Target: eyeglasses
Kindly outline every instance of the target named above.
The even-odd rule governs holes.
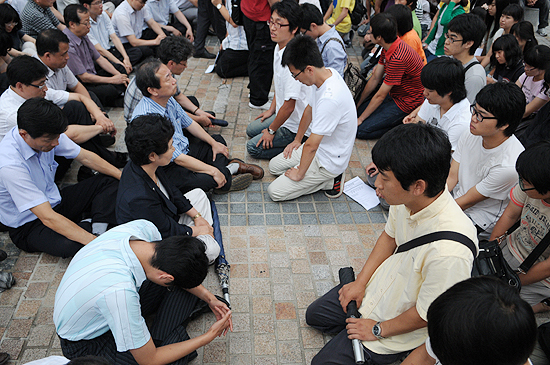
[[[534,70],[537,68],[535,67],[531,67],[529,68],[527,67],[528,65],[524,63],[524,70],[525,72],[529,72]]]
[[[269,20],[267,23],[268,27],[272,27],[276,30],[280,29],[282,27],[290,26],[290,24],[282,24]]]
[[[13,22],[5,23],[6,26],[9,26],[14,27],[18,25],[18,22],[12,21]]]
[[[94,1],[96,2],[92,2],[91,5],[100,5],[104,3],[104,1]]]
[[[44,87],[46,87],[46,83],[47,79],[40,84],[41,85],[27,84],[27,86],[31,86],[35,88],[37,88],[41,90],[43,90]]]
[[[305,69],[305,68],[301,70],[300,71],[300,72],[295,75],[291,73],[292,76],[295,80]]]
[[[481,115],[481,114],[475,107],[475,105],[471,105],[470,108],[471,113],[474,117],[475,116],[477,122],[482,122],[487,119],[497,119],[499,118],[493,117],[489,117]]]
[[[78,25],[83,25],[87,27],[91,26],[90,25],[90,21],[85,21],[87,22],[79,22],[81,23]]]
[[[519,185],[520,189],[524,192],[532,190],[533,190],[537,189],[535,187],[529,188],[525,188],[524,186],[524,182],[522,178],[520,176],[519,178]]]
[[[463,39],[457,39],[452,37],[447,33],[445,33],[445,39],[449,41],[451,44],[456,42],[463,41]]]

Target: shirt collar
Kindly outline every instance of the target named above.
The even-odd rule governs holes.
[[[444,190],[441,195],[425,208],[414,214],[412,214],[407,218],[407,222],[412,225],[413,224],[419,225],[423,222],[432,218],[440,214],[443,209],[449,204],[449,201],[453,199],[446,184]],[[411,211],[405,207],[410,215]]]
[[[463,100],[457,103],[453,104],[453,106],[441,117],[445,117],[447,119],[452,120],[457,114],[462,112],[464,107],[463,103],[467,103],[469,107],[469,100],[465,97]]]
[[[80,45],[82,41],[82,39],[74,34],[67,26],[66,31],[63,32],[68,36],[68,37],[70,41],[69,45],[70,44],[73,42],[77,44],[75,45]]]
[[[21,154],[25,160],[29,160],[31,158],[36,155],[38,155],[38,152],[37,152],[30,147],[21,136],[19,133],[19,129],[16,125],[11,131],[13,137],[18,146],[18,148],[21,153]]]
[[[333,37],[333,36],[335,29],[335,28],[331,26],[331,29],[327,31],[322,35],[318,37],[318,42],[319,40],[321,44],[324,44],[325,41]]]
[[[42,61],[38,55],[34,55],[35,59],[36,58],[45,65],[48,69],[48,79],[52,77],[54,75],[55,71],[52,69]]]
[[[152,110],[150,111],[153,112],[158,112],[163,115],[167,112],[167,108],[164,107],[153,100],[149,97],[144,96],[143,99],[145,103],[149,104]]]
[[[386,57],[389,58],[390,58],[397,48],[402,41],[399,37],[397,37],[395,42],[393,42],[389,49],[386,52]]]

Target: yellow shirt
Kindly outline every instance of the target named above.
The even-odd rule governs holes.
[[[421,318],[427,321],[427,310],[432,301],[454,284],[470,277],[473,261],[472,252],[464,245],[456,241],[440,240],[391,256],[383,262],[373,274],[366,288],[365,296],[359,310],[362,317],[380,321],[392,319],[415,306]],[[447,230],[462,233],[471,239],[478,246],[476,231],[471,221],[463,212],[446,189],[436,200],[416,214],[411,215],[409,210],[403,205],[391,206],[385,230],[387,234],[395,239],[398,246],[423,235],[437,231]],[[424,343],[428,335],[426,327],[406,334],[393,336],[377,341],[363,341],[364,346],[377,354],[391,354],[413,349]]]
[[[333,24],[340,15],[343,8],[348,8],[348,15],[335,27],[338,32],[343,33],[349,33],[351,29],[351,24],[352,26],[350,15],[353,10],[355,6],[355,0],[338,0],[337,4],[333,11],[331,17],[325,22],[328,24]]]

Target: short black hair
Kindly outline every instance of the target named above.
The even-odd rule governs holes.
[[[536,143],[526,148],[519,156],[516,162],[516,170],[521,178],[533,185],[537,192],[543,195],[550,191],[550,141],[545,140]]]
[[[397,30],[398,36],[402,36],[408,32],[413,29],[413,21],[412,17],[413,15],[410,9],[406,6],[401,4],[397,4],[391,6],[384,11],[393,15],[396,20],[397,24]]]
[[[303,70],[308,66],[312,66],[318,68],[324,67],[324,65],[320,51],[315,41],[310,37],[306,35],[298,35],[291,39],[285,48],[282,59],[282,65],[287,66],[291,65],[298,70]]]
[[[438,57],[428,63],[421,71],[421,81],[423,86],[427,89],[434,90],[442,97],[449,93],[451,101],[455,104],[463,100],[467,94],[465,84],[465,73],[461,62],[456,59],[449,57]]]
[[[410,8],[411,11],[416,9],[417,4],[417,0],[406,0],[407,4],[406,6]]]
[[[402,124],[385,133],[375,145],[372,150],[372,160],[380,171],[391,171],[400,183],[403,189],[408,191],[411,185],[420,179],[428,184],[424,193],[429,198],[435,197],[445,189],[446,181],[449,173],[451,160],[451,144],[445,132],[439,128],[424,124]]]
[[[502,82],[498,82],[489,84],[480,90],[476,97],[476,103],[497,118],[496,128],[508,125],[504,132],[505,136],[510,136],[514,133],[524,114],[526,105],[526,100],[521,88],[514,83]]]
[[[514,20],[518,22],[522,20],[523,20],[524,14],[524,10],[519,4],[513,3],[509,5],[502,11],[502,15],[504,15],[511,16]]]
[[[156,73],[163,64],[159,59],[154,59],[152,58],[145,61],[142,65],[136,72],[136,85],[145,97],[150,97],[151,95],[147,89],[150,87],[158,89],[160,88],[160,80],[157,78]]]
[[[473,41],[473,45],[469,48],[469,54],[474,56],[476,49],[480,46],[485,34],[486,34],[487,28],[484,22],[479,16],[470,13],[468,14],[461,14],[455,17],[449,22],[447,30],[455,33],[461,36],[463,44],[470,41]]]
[[[65,22],[68,26],[70,21],[76,24],[80,24],[80,18],[78,14],[87,14],[89,10],[82,5],[80,4],[69,4],[64,10],[64,14],[63,14]]]
[[[8,33],[4,31],[0,30],[0,56],[6,56],[11,48],[13,48],[13,41],[12,36]]]
[[[174,128],[171,122],[165,117],[159,114],[148,114],[136,117],[128,125],[125,131],[125,141],[130,159],[137,165],[142,166],[150,163],[149,156],[153,152],[159,155],[166,153],[169,147],[169,142],[174,133]]]
[[[535,36],[534,28],[530,21],[520,21],[512,26],[510,33],[518,38],[523,40],[526,42],[523,48],[523,54],[527,53],[531,49],[538,45],[538,42]]]
[[[497,66],[498,62],[495,56],[496,52],[502,50],[504,53],[506,62],[506,66],[512,67],[521,62],[522,56],[522,51],[517,40],[514,35],[510,34],[504,34],[494,41],[492,47],[493,54],[491,56],[490,60],[493,67]]]
[[[53,54],[59,52],[59,44],[64,43],[69,44],[69,39],[65,33],[56,28],[53,28],[42,31],[38,36],[36,40],[37,55],[42,56],[48,52]]]
[[[155,251],[151,260],[152,266],[173,276],[174,280],[171,285],[177,287],[184,289],[191,289],[201,284],[206,277],[208,269],[208,259],[205,252],[206,248],[205,243],[201,240],[195,237],[185,236],[174,236],[155,242]]]
[[[12,22],[18,23],[13,27],[12,33],[19,31],[22,27],[22,23],[18,13],[11,5],[3,2],[0,6],[0,30],[5,32],[5,24]]]
[[[91,5],[91,2],[92,4],[93,0],[79,0],[79,3],[82,5],[86,4]]]
[[[289,31],[291,32],[297,29],[301,24],[301,14],[302,12],[300,6],[297,1],[293,0],[282,0],[275,3],[271,8],[271,13],[276,12],[281,17],[287,20],[289,24]]]
[[[494,1],[496,9],[495,16],[491,16],[488,11],[485,20],[488,32],[490,30],[493,23],[493,21],[495,25],[491,31],[490,36],[493,37],[496,32],[500,28],[499,24],[501,15],[503,10],[513,1],[517,2],[517,0],[492,0],[488,0],[487,4],[490,4]]]
[[[313,23],[319,26],[324,24],[323,15],[319,9],[315,5],[308,3],[304,3],[300,5],[302,12],[302,17],[300,25],[300,28],[304,29],[309,30],[312,23]]]
[[[86,356],[85,356],[74,358],[65,365],[113,365],[113,363],[105,358],[98,356],[88,355]]]
[[[538,45],[533,48],[524,54],[524,63],[527,65],[537,68],[537,69],[547,71],[550,67],[550,48],[545,45]]]
[[[516,290],[497,278],[486,276],[478,276],[455,284],[432,302],[427,313],[428,330],[432,350],[442,364],[449,365],[475,364],[492,365],[521,365],[526,362],[535,345],[537,333],[537,325],[531,306],[521,298]]]
[[[17,121],[18,129],[24,130],[34,139],[44,136],[54,135],[58,135],[65,132],[68,126],[68,122],[67,118],[61,109],[52,102],[43,98],[32,98],[27,100],[19,107],[17,115]]]
[[[7,66],[6,74],[9,84],[14,87],[19,82],[25,85],[28,85],[47,76],[48,72],[48,68],[39,60],[29,55],[20,55],[22,56],[15,57]]]
[[[380,36],[387,43],[392,43],[396,41],[397,37],[397,23],[395,17],[391,14],[384,12],[383,13],[379,13],[373,16],[370,23],[371,28],[373,37],[376,38]]]
[[[177,37],[167,37],[161,40],[160,44],[157,50],[157,54],[162,62],[166,65],[170,60],[176,63],[188,60],[191,56],[193,52],[194,48],[192,43],[188,39],[184,37]]]

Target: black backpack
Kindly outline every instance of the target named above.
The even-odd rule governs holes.
[[[357,0],[355,4],[355,6],[350,15],[351,21],[353,25],[359,25],[363,19],[364,16],[366,15],[367,11],[366,7],[363,5],[362,0]]]

